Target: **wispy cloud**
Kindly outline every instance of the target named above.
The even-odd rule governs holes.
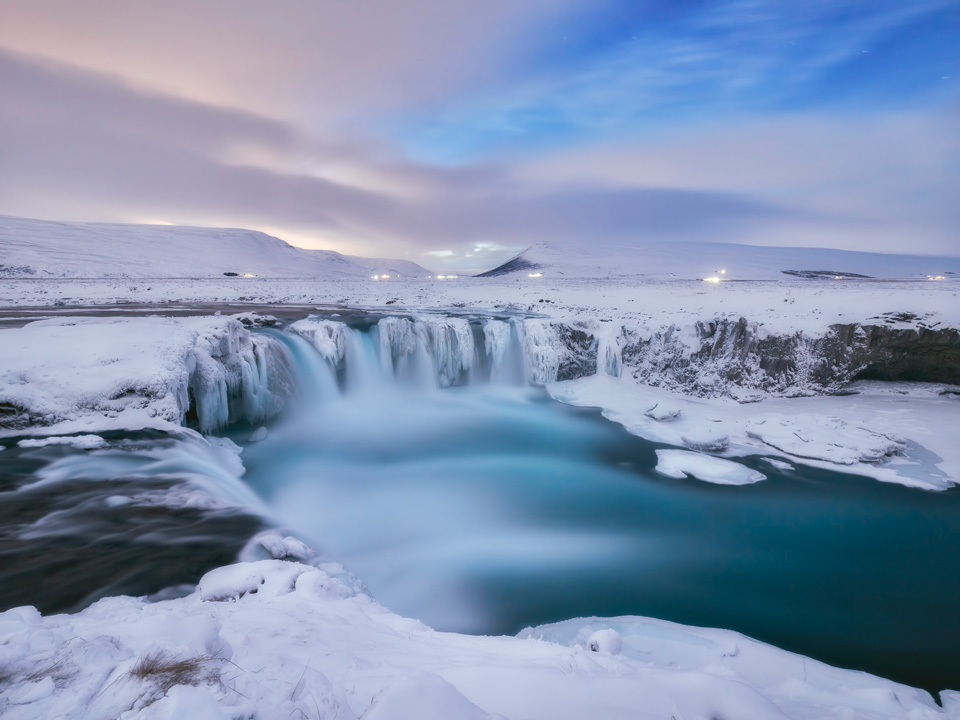
[[[650,11],[651,3],[637,3],[622,11],[620,31],[585,49],[561,65],[516,80],[484,96],[473,96],[429,119],[416,115],[399,131],[419,157],[442,160],[473,157],[492,150],[540,149],[657,129],[668,124],[700,122],[708,118],[853,107],[888,108],[902,106],[906,98],[944,99],[943,68],[960,67],[960,47],[938,28],[949,27],[960,32],[960,10],[954,0],[920,0],[914,3],[841,0],[829,3],[780,3],[767,0],[731,0],[696,5],[663,18]]]

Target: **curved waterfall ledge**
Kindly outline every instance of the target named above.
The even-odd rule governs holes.
[[[279,412],[292,387],[284,346],[269,336],[253,334],[236,319],[216,316],[183,318],[77,318],[39,321],[4,333],[0,359],[0,428],[8,433],[49,429],[53,426],[62,433],[125,429],[160,428],[183,425],[191,417],[202,432],[210,432],[242,419],[256,423]]]

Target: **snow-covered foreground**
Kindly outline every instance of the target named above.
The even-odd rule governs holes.
[[[364,594],[336,563],[314,566],[284,560],[262,560],[211,570],[189,597],[150,604],[136,598],[107,598],[78,614],[42,617],[30,607],[0,613],[0,714],[11,720],[43,718],[131,718],[213,720],[310,718],[383,720],[521,718],[552,720],[569,718],[710,720],[714,718],[905,719],[960,718],[960,693],[942,692],[942,709],[927,693],[859,672],[836,669],[727,631],[693,628],[645,618],[576,619],[524,631],[517,637],[477,637],[437,632],[391,613]],[[275,534],[262,540],[278,554],[303,552]]]

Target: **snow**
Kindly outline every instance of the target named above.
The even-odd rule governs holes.
[[[724,485],[746,485],[765,480],[766,476],[735,462],[695,452],[680,450],[656,450],[658,461],[656,472],[672,478],[681,479],[692,476],[705,482]]]
[[[930,256],[896,255],[811,248],[770,247],[704,242],[636,242],[618,245],[586,245],[551,241],[532,245],[490,274],[528,278],[534,273],[581,278],[614,277],[637,275],[653,278],[711,279],[718,281],[783,279],[786,271],[827,271],[825,279],[838,282],[851,280],[854,273],[875,278],[922,278],[960,272],[960,258]]]
[[[953,430],[960,419],[960,399],[945,385],[930,383],[888,383],[861,381],[850,386],[851,395],[786,398],[768,397],[757,403],[741,404],[730,398],[698,398],[635,383],[630,379],[599,375],[548,385],[549,394],[561,401],[580,406],[601,408],[604,416],[624,426],[631,433],[653,441],[679,447],[690,447],[690,440],[726,436],[726,447],[717,451],[727,458],[751,455],[771,456],[779,461],[857,474],[883,481],[930,490],[945,490],[960,482],[960,453]],[[667,407],[663,415],[651,414],[649,408]]]
[[[253,335],[236,320],[223,316],[180,318],[145,317],[133,318],[78,318],[41,320],[16,329],[0,330],[0,402],[18,409],[14,428],[30,433],[43,429],[44,433],[95,432],[111,429],[169,428],[181,426],[193,396],[201,430],[207,432],[241,417],[254,422],[275,414],[282,405],[284,376],[280,351],[272,339]]]
[[[292,277],[320,279],[371,277],[372,273],[426,278],[431,272],[410,261],[374,259],[342,255],[333,251],[296,248],[275,237],[251,230],[154,225],[60,222],[0,216],[0,276],[41,278],[50,277],[202,278],[223,277],[225,273],[265,277]],[[242,284],[248,278],[238,277],[234,281]]]
[[[558,719],[565,718],[646,719],[731,717],[812,720],[859,718],[927,720],[957,717],[955,701],[942,710],[927,693],[860,672],[837,669],[727,631],[688,627],[639,617],[582,618],[526,630],[517,637],[477,637],[438,632],[388,612],[331,566],[267,560],[219,568],[206,575],[191,596],[152,603],[129,597],[107,598],[77,614],[42,617],[32,608],[16,608],[0,614],[0,663],[9,679],[0,687],[0,713],[9,720],[43,717],[138,719],[176,717],[285,719],[290,718],[409,720],[413,717]],[[170,663],[187,660],[189,669],[174,682]],[[136,674],[134,669],[154,659],[152,672]]]
[[[82,449],[94,449],[103,447],[107,445],[106,441],[102,437],[95,435],[79,435],[77,436],[56,436],[32,439],[27,439],[21,440],[17,443],[19,447],[29,448],[34,447],[42,447],[52,445],[67,445]]]

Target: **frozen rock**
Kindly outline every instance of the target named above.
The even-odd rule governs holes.
[[[620,653],[622,648],[622,637],[617,631],[610,628],[594,631],[588,639],[587,644],[588,649],[594,652],[604,653],[612,655],[616,655]]]
[[[266,440],[269,435],[269,431],[265,426],[261,426],[254,431],[248,438],[248,442],[254,443],[259,442]]]
[[[684,445],[690,449],[702,452],[721,452],[725,450],[729,447],[730,441],[728,435],[723,431],[717,427],[709,425],[702,425],[687,431],[681,438]]]
[[[681,416],[682,410],[680,406],[664,402],[659,402],[654,405],[644,412],[645,416],[657,421],[662,422],[675,420]]]
[[[201,600],[216,602],[230,600],[238,600],[245,596],[261,593],[261,597],[270,597],[287,594],[293,591],[297,578],[304,572],[312,569],[307,566],[278,560],[263,560],[251,563],[240,563],[215,569],[203,576],[198,585],[198,592]]]

